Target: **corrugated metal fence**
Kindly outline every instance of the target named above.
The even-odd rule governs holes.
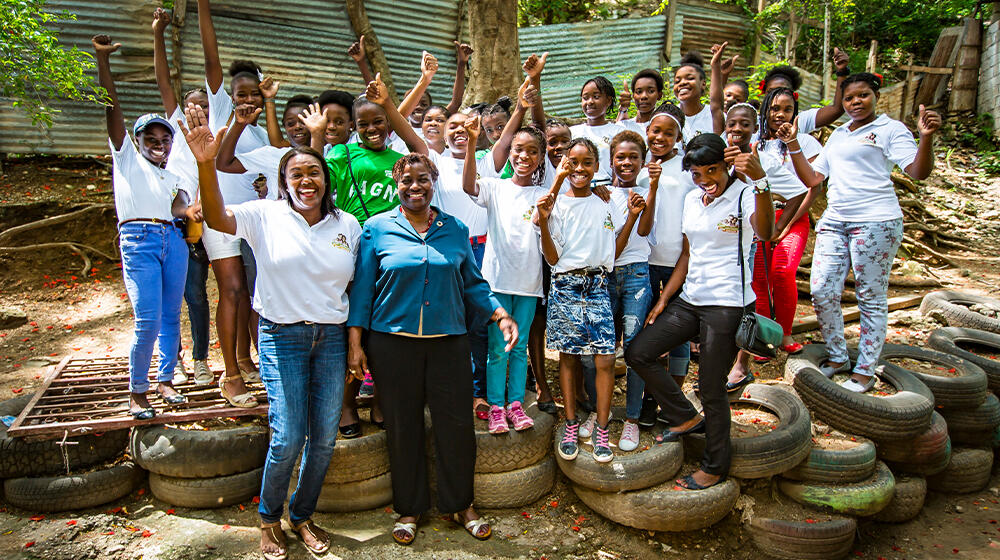
[[[213,0],[212,11],[223,65],[237,58],[250,58],[281,83],[280,99],[299,93],[313,94],[331,87],[359,93],[364,87],[353,61],[345,53],[355,39],[343,1],[317,0],[277,0],[248,7],[242,0]],[[523,28],[519,30],[521,54],[551,52],[543,81],[543,93],[547,112],[564,117],[579,117],[579,88],[588,77],[604,73],[620,89],[621,79],[644,67],[662,68],[666,16],[641,18]],[[79,18],[59,25],[61,43],[90,51],[90,36],[106,32],[124,47],[111,58],[119,95],[129,121],[143,113],[163,111],[152,71],[151,17],[160,0],[49,0],[45,6],[53,12],[68,10]],[[418,79],[421,50],[429,51],[439,58],[440,70],[430,90],[435,102],[448,103],[455,67],[453,40],[468,38],[468,25],[464,0],[413,0],[406,5],[405,22],[398,3],[387,0],[368,0],[365,8],[386,54],[399,94]],[[101,154],[108,152],[102,111],[93,105],[56,100],[51,105],[60,110],[51,129],[38,128],[7,102],[0,102],[0,153]],[[711,43],[727,39],[740,50],[746,22],[728,6],[698,0],[684,0],[678,4],[673,53],[695,48],[707,55]],[[176,0],[175,6],[186,2],[187,12],[180,34],[182,83],[185,89],[204,85],[204,67],[197,22],[197,3],[193,0]],[[171,36],[167,29],[168,60],[173,64]]]

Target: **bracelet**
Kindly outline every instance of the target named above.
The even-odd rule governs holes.
[[[839,69],[835,71],[835,75],[839,77],[846,77],[850,75],[851,73],[850,69],[845,67],[843,70]]]
[[[768,181],[766,177],[752,182],[752,188],[755,195],[764,194],[770,192],[770,186]]]
[[[802,151],[801,147],[800,149],[792,151],[790,150],[786,153],[791,154],[797,154],[802,152]]]
[[[267,97],[263,98],[264,103],[275,103],[275,98],[265,98]]]

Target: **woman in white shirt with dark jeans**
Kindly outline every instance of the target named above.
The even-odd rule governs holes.
[[[810,188],[815,188],[829,177],[827,209],[817,226],[811,277],[811,290],[813,303],[828,352],[828,358],[819,368],[828,377],[843,372],[854,372],[842,385],[851,391],[865,392],[875,385],[874,368],[885,340],[888,316],[887,294],[889,273],[903,236],[903,218],[891,178],[891,171],[897,165],[913,178],[921,180],[929,176],[934,167],[933,136],[942,123],[939,115],[920,106],[917,124],[920,140],[919,147],[905,124],[875,112],[882,79],[871,73],[858,73],[847,77],[842,84],[843,107],[852,121],[835,129],[814,163],[810,164],[803,155],[797,136],[797,127],[787,123],[778,130],[778,138],[785,142],[799,178]],[[840,300],[846,276],[853,268],[861,324],[858,359],[852,370],[848,357]]]
[[[731,463],[730,434],[730,411],[725,386],[728,372],[738,352],[735,336],[741,317],[747,312],[753,312],[754,293],[751,287],[750,269],[747,263],[752,237],[771,238],[774,222],[773,204],[766,178],[755,153],[741,153],[734,162],[735,172],[731,173],[725,161],[726,143],[717,134],[698,135],[685,146],[683,165],[699,189],[688,192],[684,205],[683,224],[684,246],[673,273],[646,321],[646,327],[638,333],[625,353],[626,362],[646,382],[646,390],[653,393],[671,427],[663,432],[661,442],[678,441],[683,434],[706,433],[706,446],[699,470],[676,482],[682,487],[694,490],[706,488],[725,480]],[[701,347],[699,378],[704,418],[685,397],[676,381],[658,362],[659,355],[699,336]],[[740,226],[742,230],[742,264],[738,260]],[[680,297],[670,300],[681,289]]]

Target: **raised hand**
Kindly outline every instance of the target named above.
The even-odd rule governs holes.
[[[272,99],[276,98],[280,84],[280,82],[275,81],[272,77],[268,76],[261,81],[259,86],[261,93],[264,98]]]
[[[849,56],[843,51],[836,47],[834,47],[833,54],[833,62],[834,66],[837,71],[842,71],[848,67],[849,63]]]
[[[742,152],[741,148],[734,142],[733,134],[729,134],[727,140],[727,146],[724,151],[724,159],[727,165],[731,166],[735,163],[735,158]]]
[[[162,8],[155,8],[153,15],[152,28],[155,34],[156,33],[162,34],[170,22],[171,18],[170,14]]]
[[[555,195],[551,193],[547,193],[538,199],[535,206],[540,218],[543,219],[548,219],[551,215],[555,199]]]
[[[364,94],[368,100],[378,105],[383,105],[389,98],[388,89],[381,79],[381,74],[377,73],[374,80],[369,83]]]
[[[347,52],[350,57],[356,62],[360,62],[366,58],[366,52],[364,42],[364,35],[361,35],[358,40],[350,46]]]
[[[189,103],[184,111],[187,122],[177,120],[180,128],[196,161],[203,163],[208,162],[214,162],[222,140],[229,127],[223,127],[213,136],[208,125],[208,118],[201,106]]]
[[[728,45],[728,41],[721,44],[713,44],[711,48],[712,57],[711,60],[711,66],[721,65],[720,66],[721,69],[722,59],[722,55],[725,49]]]
[[[522,107],[529,108],[535,106],[539,100],[539,96],[537,90],[532,85],[530,76],[525,78],[518,91],[518,101]]]
[[[319,103],[313,103],[298,115],[299,120],[304,124],[311,134],[324,134],[328,123],[328,118],[325,112],[321,110]]]
[[[556,170],[556,180],[563,180],[569,175],[571,171],[570,166],[570,162],[567,156],[563,155],[558,166]]]
[[[116,43],[112,44],[110,36],[103,34],[92,36],[92,44],[97,55],[107,56],[116,51],[121,47],[121,43]]]
[[[646,202],[644,197],[638,193],[631,191],[627,202],[628,212],[636,217],[643,212],[646,206]]]
[[[423,51],[421,63],[421,75],[431,79],[438,69],[438,62],[435,56],[425,51]]]
[[[540,58],[537,54],[533,54],[526,59],[522,66],[522,70],[533,80],[539,78],[544,68],[548,56],[548,52],[544,52]]]
[[[798,117],[796,117],[792,123],[784,123],[775,132],[777,138],[786,144],[797,140],[798,132],[798,122],[797,124]]]
[[[623,78],[623,87],[619,97],[619,112],[623,113],[627,112],[632,102],[632,93],[629,88],[629,83],[627,79]]]
[[[262,109],[249,104],[241,104],[235,108],[234,115],[235,121],[244,125],[249,125],[253,124],[261,113]]]
[[[737,54],[732,57],[728,59],[723,59],[721,63],[721,70],[724,77],[728,78],[734,68],[737,61],[739,57],[739,54]]]
[[[657,161],[654,160],[647,164],[647,170],[651,186],[654,184],[658,184],[658,181],[661,175],[662,169],[661,164]]]
[[[919,107],[919,112],[917,122],[917,129],[921,137],[930,137],[939,129],[942,123],[942,119],[938,113],[932,110],[927,110],[922,103]]]
[[[463,123],[463,127],[468,136],[468,144],[471,148],[475,146],[481,132],[481,128],[480,115],[469,116]]]
[[[456,51],[457,60],[459,65],[464,65],[469,61],[474,51],[470,45],[456,41],[453,41]]]
[[[741,153],[736,157],[733,165],[737,173],[754,181],[762,179],[766,176],[759,159],[756,145],[754,145],[750,153]]]

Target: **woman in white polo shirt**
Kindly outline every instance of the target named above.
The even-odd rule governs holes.
[[[717,134],[705,133],[697,136],[686,145],[683,165],[699,188],[686,194],[682,223],[684,245],[672,275],[646,320],[646,327],[637,334],[625,352],[625,360],[645,382],[647,391],[653,394],[670,426],[658,439],[662,442],[678,441],[683,434],[706,433],[706,444],[699,471],[677,481],[678,485],[693,490],[707,488],[725,479],[731,463],[730,434],[730,411],[725,386],[728,372],[737,354],[735,336],[741,317],[752,310],[755,299],[747,261],[753,235],[766,239],[771,237],[774,224],[773,204],[765,174],[755,153],[742,153],[735,157],[732,174],[725,159],[726,142]],[[660,355],[696,337],[700,338],[699,382],[704,415],[698,413],[685,397],[676,381],[658,362]],[[750,185],[738,177],[748,177]],[[680,297],[670,301],[680,289]]]
[[[355,217],[334,207],[328,167],[321,155],[310,147],[292,147],[279,163],[279,200],[256,200],[225,207],[215,171],[215,160],[224,128],[213,138],[202,108],[191,105],[186,113],[190,130],[184,129],[188,143],[198,163],[203,209],[208,225],[218,231],[246,240],[254,251],[259,272],[253,304],[260,316],[259,341],[261,372],[269,403],[270,447],[264,468],[259,510],[262,521],[261,548],[265,558],[283,558],[288,548],[279,524],[294,464],[302,456],[296,489],[289,503],[289,520],[309,550],[322,555],[329,547],[329,536],[311,521],[334,447],[345,381],[346,351],[347,288],[354,275],[354,265],[361,229]]]
[[[874,368],[885,340],[888,315],[887,295],[889,274],[903,235],[903,218],[891,178],[891,171],[897,165],[913,178],[921,180],[929,176],[934,167],[933,136],[942,123],[939,115],[920,106],[917,126],[920,137],[919,147],[905,124],[875,112],[882,79],[871,73],[858,73],[847,77],[842,84],[843,107],[852,120],[834,131],[816,160],[811,165],[803,155],[795,125],[785,123],[778,131],[778,137],[786,144],[798,176],[812,189],[829,177],[827,210],[816,227],[816,239],[811,276],[812,300],[828,351],[828,359],[820,368],[828,378],[839,372],[852,371],[848,357],[840,301],[846,276],[853,268],[861,323],[858,359],[850,379],[843,383],[844,388],[863,393],[875,385]]]

